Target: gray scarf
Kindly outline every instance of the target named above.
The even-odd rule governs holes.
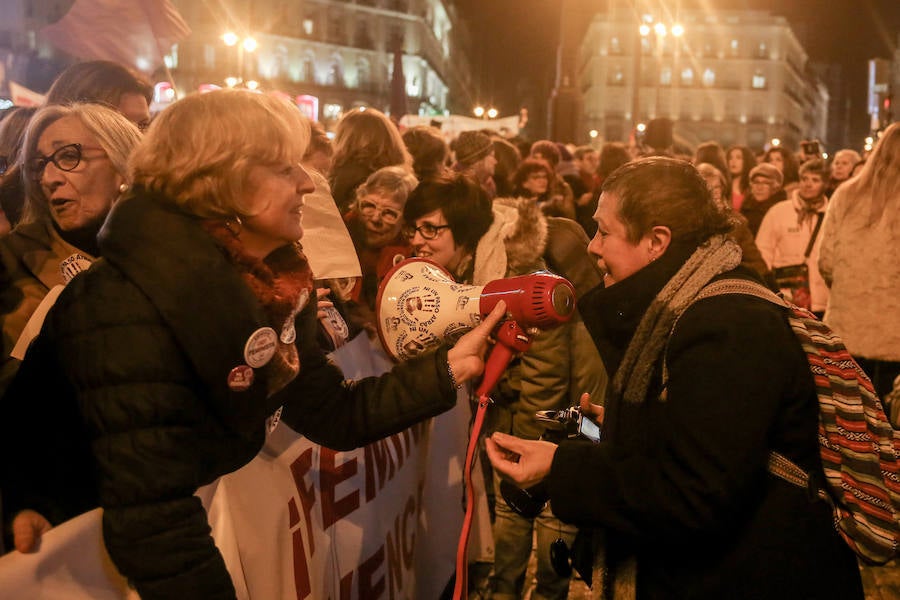
[[[656,296],[644,314],[628,347],[613,380],[613,394],[622,396],[626,402],[639,403],[645,401],[654,367],[668,341],[675,322],[700,292],[715,276],[732,269],[740,264],[742,254],[739,245],[730,239],[720,235],[712,238],[698,248]],[[636,578],[637,566],[634,556],[622,561],[611,569],[606,560],[602,532],[595,532],[595,552],[591,598],[595,600],[633,600],[636,596]]]

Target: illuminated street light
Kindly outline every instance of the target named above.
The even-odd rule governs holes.
[[[645,132],[646,128],[646,124],[642,122],[637,124],[636,129],[639,133],[641,133]]]
[[[239,39],[237,35],[233,32],[230,31],[223,34],[222,39],[226,46],[230,47],[236,45]]]
[[[654,25],[654,31],[658,36],[663,37],[667,35],[667,29],[665,24],[659,22]]]
[[[248,52],[253,52],[258,48],[258,44],[254,37],[250,36],[243,39],[242,48]]]
[[[772,147],[776,147],[780,146],[781,142],[782,141],[778,138],[772,138],[771,143]]]
[[[255,90],[259,87],[259,83],[254,80],[250,80],[245,83],[248,90]]]
[[[671,31],[672,35],[676,37],[681,37],[684,33],[684,27],[680,24],[677,24],[677,23],[672,26]]]
[[[599,136],[599,134],[598,130],[594,129],[589,130],[589,134],[590,138],[595,139]]]
[[[644,37],[648,36],[651,30],[649,25],[645,24],[641,24],[639,28],[640,35]]]
[[[498,111],[497,109],[492,107],[492,108],[488,109],[487,114],[488,118],[491,119],[495,119],[498,115]]]
[[[480,106],[476,106],[473,110],[473,113],[476,117],[481,118],[485,115],[485,111],[484,107]]]
[[[229,88],[233,88],[235,86],[240,82],[239,78],[232,76],[230,76],[225,78],[225,82],[226,84]]]

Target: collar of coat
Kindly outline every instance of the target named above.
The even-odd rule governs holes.
[[[490,281],[513,275],[518,275],[542,268],[542,259],[547,243],[547,219],[534,201],[523,198],[499,198],[494,200],[492,208],[494,219],[487,233],[479,240],[474,257],[474,270],[472,280],[475,285],[483,285]]]
[[[265,402],[267,385],[264,369],[256,369],[253,385],[247,391],[237,392],[228,389],[228,376],[232,368],[245,364],[244,347],[251,335],[269,324],[263,308],[221,251],[201,226],[199,219],[181,212],[158,196],[136,188],[132,195],[119,201],[111,212],[98,237],[103,257],[125,275],[154,305],[184,351],[207,390],[220,401],[236,402],[235,406],[247,406],[248,414],[259,415],[259,403]],[[236,410],[234,427],[246,431],[251,425],[262,431],[262,424],[241,423],[242,415]]]

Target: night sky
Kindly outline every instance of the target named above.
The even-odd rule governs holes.
[[[554,83],[561,0],[455,0],[461,15],[469,21],[475,41],[473,72],[475,80],[472,103],[493,104],[505,115],[517,112],[522,97],[530,93],[544,99]],[[673,0],[670,5],[711,6],[717,8],[749,8],[766,10],[786,17],[813,61],[840,63],[853,87],[865,86],[866,60],[873,57],[890,57],[900,32],[900,0],[695,0]],[[854,104],[866,102],[863,95],[854,99]]]

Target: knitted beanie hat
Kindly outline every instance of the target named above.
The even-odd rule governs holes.
[[[458,137],[454,145],[454,147],[458,163],[465,165],[470,165],[487,156],[493,149],[493,145],[489,136],[479,131],[463,131]]]
[[[773,180],[780,188],[783,184],[783,176],[776,166],[769,163],[760,163],[751,170],[749,176],[749,180],[752,181],[757,176],[761,176]]]

